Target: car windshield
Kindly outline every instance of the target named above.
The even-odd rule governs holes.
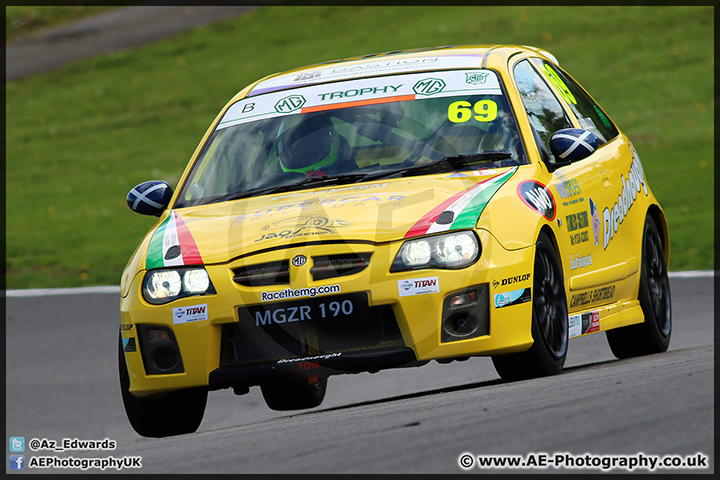
[[[514,166],[527,163],[514,117],[495,73],[489,70],[472,69],[416,73],[321,84],[263,94],[239,100],[229,108],[207,141],[181,189],[175,208],[225,201],[256,195],[314,187],[368,181],[384,177],[421,175],[474,168]]]

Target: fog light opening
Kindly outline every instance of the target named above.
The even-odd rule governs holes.
[[[456,337],[465,337],[474,334],[479,329],[479,321],[474,315],[468,312],[457,312],[446,319],[443,326],[446,332],[450,335]]]
[[[169,341],[170,339],[169,334],[166,330],[162,329],[148,329],[148,339],[155,341]]]
[[[476,299],[476,291],[472,291],[467,293],[462,294],[452,297],[450,302],[450,306],[466,306],[475,303]]]
[[[155,349],[153,353],[153,362],[158,370],[164,371],[171,370],[176,367],[179,361],[179,356],[176,349],[167,346],[163,346]]]

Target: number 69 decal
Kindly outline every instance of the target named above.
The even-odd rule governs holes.
[[[448,108],[448,119],[454,123],[461,123],[466,122],[473,118],[478,121],[483,122],[489,122],[497,119],[497,103],[491,100],[482,100],[477,102],[473,105],[467,101],[459,101],[451,103]],[[473,117],[473,110],[475,114]],[[472,105],[472,111],[470,108]]]

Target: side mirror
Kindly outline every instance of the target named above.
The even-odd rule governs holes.
[[[565,128],[557,131],[553,133],[549,141],[551,152],[557,160],[556,166],[566,165],[586,158],[596,151],[598,144],[598,139],[596,135],[590,131],[582,129],[572,128]]]
[[[171,187],[167,182],[159,180],[154,180],[141,183],[132,189],[127,196],[127,203],[130,209],[140,214],[149,215],[160,216],[164,210],[168,207],[173,192]]]

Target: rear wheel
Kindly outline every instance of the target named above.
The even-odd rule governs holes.
[[[568,313],[566,297],[561,267],[557,259],[553,245],[546,234],[541,233],[538,238],[534,263],[532,302],[532,324],[531,331],[534,342],[530,349],[524,352],[491,357],[498,375],[505,380],[518,380],[557,374],[562,370],[567,353],[568,341]]]
[[[645,319],[642,323],[606,331],[609,347],[617,358],[625,358],[655,353],[660,353],[666,351],[669,345],[672,327],[671,298],[664,252],[658,231],[652,219],[648,216],[645,220],[642,249],[641,273],[638,297]]]
[[[273,410],[282,411],[307,409],[319,406],[322,402],[326,393],[327,379],[323,378],[311,380],[305,377],[288,377],[283,378],[274,379],[261,385],[261,391],[268,407]]]
[[[119,350],[119,375],[123,402],[127,416],[134,430],[140,435],[146,437],[164,437],[196,432],[202,420],[206,405],[208,393],[207,388],[193,388],[145,398],[137,398],[129,392],[129,377],[122,347],[122,342],[120,339]]]

